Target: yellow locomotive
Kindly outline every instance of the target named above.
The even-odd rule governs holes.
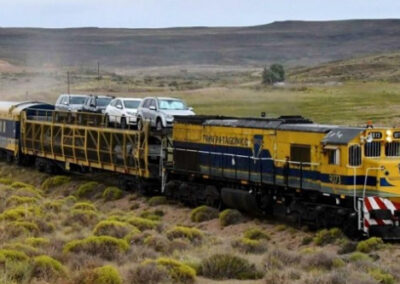
[[[213,196],[229,206],[251,211],[259,207],[261,211],[295,216],[296,221],[314,222],[320,226],[344,226],[347,231],[355,229],[369,233],[374,229],[374,234],[387,238],[395,238],[400,232],[396,226],[400,199],[400,129],[364,127],[348,127],[316,124],[301,117],[294,116],[275,119],[256,119],[212,117],[197,117],[177,119],[173,129],[173,141],[174,163],[171,172],[179,177],[170,187],[182,179],[182,173],[190,174],[184,187],[195,188],[205,184]],[[377,230],[377,224],[389,224]]]

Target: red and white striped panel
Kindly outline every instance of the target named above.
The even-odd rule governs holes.
[[[383,210],[390,210],[393,214],[395,210],[400,210],[400,204],[394,203],[392,202],[388,199],[375,196],[373,197],[366,197],[364,200],[364,205],[363,209],[364,217],[364,231],[367,232],[369,227],[372,226],[393,225],[393,221],[392,220],[388,220],[376,219],[370,218],[370,211],[382,209]]]

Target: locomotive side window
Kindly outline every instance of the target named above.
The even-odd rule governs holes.
[[[375,142],[366,143],[364,147],[365,155],[367,157],[380,157],[381,155],[381,142],[373,141]]]
[[[340,165],[340,150],[338,149],[330,149],[326,151],[328,155],[329,164],[334,165]]]
[[[311,161],[311,147],[308,145],[291,145],[290,154],[290,160],[296,162],[306,163],[310,163]]]
[[[396,157],[400,156],[400,142],[390,142],[392,143],[387,143],[385,146],[385,155],[389,157]]]
[[[352,166],[360,166],[361,164],[361,149],[360,145],[353,145],[349,147],[349,165]]]

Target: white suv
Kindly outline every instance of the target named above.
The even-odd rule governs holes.
[[[138,127],[140,130],[143,126],[143,121],[146,120],[150,122],[150,126],[154,127],[158,130],[167,127],[172,127],[174,116],[188,116],[195,115],[192,108],[187,107],[186,103],[180,99],[165,97],[148,97],[143,99],[138,109]]]
[[[119,124],[121,128],[127,128],[128,125],[133,125],[134,127],[137,123],[137,112],[139,104],[142,100],[138,98],[117,98],[112,100],[105,110],[106,119],[110,124],[115,123]]]

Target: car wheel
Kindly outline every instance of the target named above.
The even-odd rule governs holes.
[[[126,119],[127,118],[123,117],[121,119],[121,127],[122,129],[126,129],[127,128],[127,124]]]
[[[110,120],[109,115],[106,114],[105,117],[105,127],[109,127],[110,125]]]
[[[156,129],[157,131],[161,131],[163,128],[162,122],[161,119],[158,118],[156,122]]]

